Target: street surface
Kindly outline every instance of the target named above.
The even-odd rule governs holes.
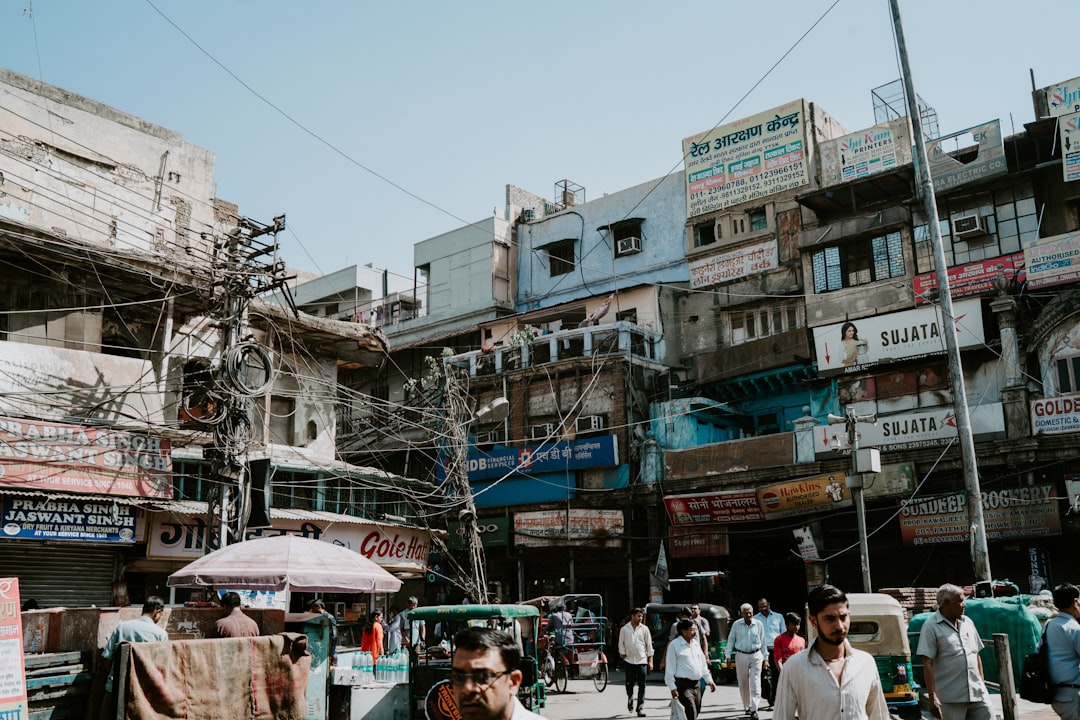
[[[547,697],[547,706],[539,712],[548,720],[602,720],[610,718],[637,718],[636,713],[627,712],[624,679],[622,671],[612,671],[607,689],[598,693],[591,680],[570,680],[566,694],[550,692]],[[717,692],[711,693],[706,687],[700,719],[705,720],[746,720],[737,685],[733,683],[717,685]],[[669,718],[671,698],[670,693],[664,686],[661,673],[649,673],[646,695],[645,711],[647,717],[662,720]],[[1018,699],[1020,717],[1024,720],[1059,720],[1049,705],[1033,704]],[[772,711],[759,710],[759,720],[772,720]],[[1000,716],[1000,696],[992,694],[992,699]],[[929,713],[924,713],[924,718],[929,719]]]

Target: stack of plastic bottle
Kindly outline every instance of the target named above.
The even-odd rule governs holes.
[[[399,684],[408,682],[408,650],[401,649],[393,653],[381,656],[376,664],[374,681],[378,683]]]
[[[354,654],[355,660],[354,666],[360,671],[360,680],[361,684],[369,684],[374,681],[373,664],[373,660],[370,652],[366,651],[359,651]]]

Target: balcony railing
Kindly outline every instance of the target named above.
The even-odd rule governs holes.
[[[614,355],[651,363],[660,363],[663,352],[661,337],[657,334],[628,322],[616,323],[564,330],[542,335],[523,345],[499,346],[486,350],[474,351],[453,356],[449,361],[463,366],[468,365],[470,376],[492,375],[519,369],[575,359]]]

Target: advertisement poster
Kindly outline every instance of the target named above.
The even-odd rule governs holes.
[[[1062,434],[1080,431],[1080,394],[1069,394],[1048,398],[1035,399],[1030,402],[1032,434]]]
[[[831,473],[763,487],[757,490],[758,502],[766,519],[777,519],[837,508],[852,507],[851,491],[846,487],[844,473]]]
[[[142,537],[141,511],[133,506],[104,501],[49,500],[29,497],[3,499],[0,521],[0,538],[105,542],[118,543],[133,543]]]
[[[619,547],[624,530],[624,518],[621,510],[594,510],[572,508],[568,510],[557,510],[516,513],[514,519],[515,545],[537,547],[580,545],[595,547]]]
[[[859,446],[863,448],[877,448],[884,452],[946,446],[957,439],[956,419],[952,406],[942,406],[929,409],[878,416],[875,424],[863,423],[858,424]],[[1003,405],[999,402],[969,407],[969,417],[973,434],[977,438],[981,435],[1003,435],[1005,428]],[[841,422],[821,426],[817,433],[815,444],[815,455],[822,456],[849,455],[846,424]]]
[[[880,173],[912,162],[912,142],[907,117],[884,123],[820,144],[820,158],[824,185],[833,185]]]
[[[1062,150],[1064,179],[1066,182],[1080,180],[1080,112],[1061,117],[1059,121],[1060,143]]]
[[[930,173],[935,190],[939,193],[974,182],[1006,173],[1007,167],[999,119],[982,124],[927,142],[927,150]],[[974,141],[974,146],[967,146],[968,140]]]
[[[1047,87],[1043,91],[1048,112],[1050,117],[1059,117],[1080,112],[1080,77]]]
[[[1061,534],[1060,518],[1052,484],[1020,488],[1010,488],[982,493],[982,510],[988,540],[1002,540],[1011,538],[1056,536]],[[970,541],[971,531],[966,492],[927,497],[901,503],[900,523],[902,539],[905,546],[944,543],[966,543]]]
[[[167,438],[117,431],[45,422],[0,417],[0,486],[25,489],[167,498],[172,497],[170,442]]]
[[[679,526],[760,520],[764,517],[759,506],[756,492],[752,490],[746,491],[720,491],[711,493],[665,496],[664,501],[672,526]]]
[[[1027,267],[1027,280],[1028,288],[1033,289],[1053,286],[1072,282],[1080,278],[1080,232],[1073,232],[1042,239],[1035,245],[1024,249],[1025,262]]]
[[[689,263],[691,288],[696,290],[721,283],[733,281],[755,274],[778,268],[778,245],[775,239],[765,242],[751,245]]]
[[[861,371],[877,364],[917,358],[946,352],[945,328],[939,306],[927,307],[864,318],[851,322],[838,323],[813,328],[813,333],[818,366],[822,375]],[[982,306],[978,298],[955,302],[953,308],[955,316],[948,329],[954,333],[960,349],[982,346],[984,340]]]
[[[23,639],[21,616],[21,604],[18,578],[0,578],[0,717],[15,720],[24,720],[28,718],[27,695],[24,670]]]
[[[802,186],[809,182],[804,100],[800,99],[778,107],[684,139],[682,145],[686,174],[687,219],[692,217]]]
[[[951,297],[956,298],[983,294],[992,291],[992,282],[1000,270],[1006,278],[1024,280],[1025,261],[1023,252],[948,268],[948,275]],[[938,296],[936,271],[916,275],[913,280],[916,304],[921,305],[935,302]]]

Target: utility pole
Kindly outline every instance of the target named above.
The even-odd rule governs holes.
[[[857,517],[857,528],[860,550],[860,563],[863,588],[863,592],[868,593],[872,592],[866,524],[864,494],[864,473],[873,472],[880,472],[880,452],[875,448],[860,450],[858,446],[859,435],[857,429],[859,423],[876,424],[876,415],[856,416],[850,408],[844,417],[828,415],[830,421],[845,423],[848,446],[851,452],[852,466],[852,474],[845,478],[847,487],[851,490]]]
[[[944,336],[946,341],[964,483],[967,491],[972,535],[971,554],[977,581],[991,581],[986,530],[982,507],[978,470],[960,353],[954,329],[955,319],[948,275],[948,267],[941,236],[935,193],[930,173],[918,99],[914,87],[899,9],[899,0],[889,0],[905,92],[915,145],[919,192],[922,196],[929,234],[933,249]]]
[[[270,353],[251,336],[248,325],[248,306],[256,295],[283,286],[288,279],[284,262],[277,259],[277,233],[285,228],[285,218],[282,214],[269,226],[242,217],[225,236],[215,238],[212,269],[214,290],[212,314],[219,330],[218,358],[212,370],[213,396],[221,406],[213,416],[214,445],[205,452],[212,462],[211,472],[216,484],[209,501],[204,551],[209,552],[217,539],[221,547],[243,540],[251,511],[251,477],[248,465],[248,453],[255,437],[254,402],[264,401],[274,382],[274,370]],[[258,241],[263,235],[272,235],[270,242]]]

